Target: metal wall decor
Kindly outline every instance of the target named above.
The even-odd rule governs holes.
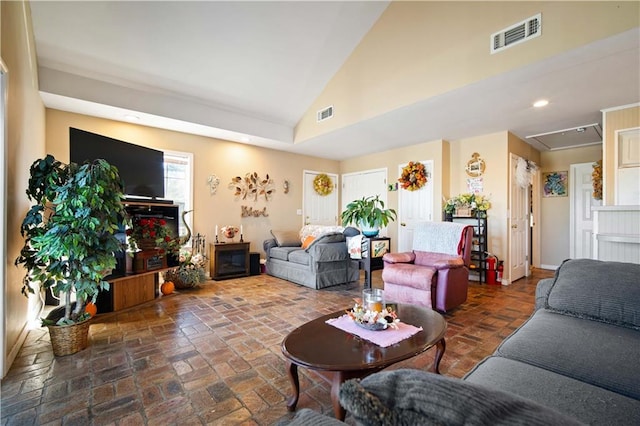
[[[237,200],[251,200],[256,201],[263,196],[266,201],[270,201],[275,191],[275,186],[273,181],[267,173],[264,179],[260,178],[256,172],[251,173],[247,173],[244,178],[237,176],[232,179],[227,188],[234,190],[234,194]]]
[[[207,182],[210,188],[210,194],[212,195],[216,193],[220,182],[220,179],[214,174],[208,175]]]
[[[485,161],[481,158],[479,153],[475,152],[472,155],[472,159],[468,161],[465,170],[468,175],[472,177],[477,177],[482,176],[485,171],[486,166]]]

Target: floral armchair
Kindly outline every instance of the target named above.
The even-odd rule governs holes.
[[[388,253],[383,256],[384,266],[382,274],[386,299],[393,302],[414,304],[435,309],[442,312],[446,312],[464,303],[467,297],[470,258],[472,247],[473,226],[447,222],[421,222],[415,227],[412,251],[400,253]]]

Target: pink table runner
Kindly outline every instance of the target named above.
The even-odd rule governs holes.
[[[327,320],[326,323],[342,330],[358,336],[382,347],[387,347],[399,342],[413,335],[422,330],[422,327],[417,327],[400,322],[396,324],[399,328],[395,329],[390,327],[386,330],[378,331],[367,330],[357,325],[349,316],[345,314],[337,318]]]

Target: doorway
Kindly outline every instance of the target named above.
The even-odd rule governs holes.
[[[531,207],[529,199],[530,195],[530,185],[523,187],[519,185],[516,176],[516,168],[520,157],[510,153],[510,174],[509,179],[510,185],[509,208],[509,245],[509,254],[508,265],[504,265],[508,275],[508,283],[511,283],[530,274],[529,267],[529,240],[531,233],[529,220]]]
[[[602,204],[592,198],[593,187],[592,183],[593,163],[570,164],[570,258],[591,258],[592,254],[593,216],[592,207]]]
[[[315,171],[303,170],[303,225],[309,224],[318,225],[334,225],[338,224],[338,198],[337,189],[338,175],[329,173]],[[333,189],[330,193],[322,195],[315,191],[314,186],[314,181],[318,176],[323,174],[326,175],[331,181]]]
[[[414,191],[410,191],[403,189],[399,189],[398,200],[398,252],[411,251],[413,240],[413,234],[416,223],[426,221],[433,221],[433,185],[432,181],[433,161],[429,160],[424,160],[420,163],[424,164],[427,178],[427,183],[421,188]],[[398,175],[402,175],[402,169],[408,164],[402,164],[398,166]]]

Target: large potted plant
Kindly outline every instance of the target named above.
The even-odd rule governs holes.
[[[376,195],[362,198],[349,203],[341,214],[341,218],[343,226],[351,224],[359,227],[364,235],[370,237],[376,236],[379,232],[379,227],[386,227],[389,222],[396,219],[396,213],[394,209],[385,209],[385,203]]]
[[[123,248],[115,235],[126,216],[123,204],[123,184],[116,168],[102,159],[80,165],[74,163],[64,164],[48,154],[44,159],[38,159],[31,166],[27,194],[33,204],[22,222],[21,233],[26,241],[15,264],[24,266],[26,272],[23,282],[22,292],[26,297],[31,293],[50,291],[60,296],[64,306],[41,321],[49,328],[54,355],[67,355],[84,349],[87,345],[90,314],[84,311],[88,302],[94,303],[100,290],[108,290],[110,284],[103,279],[116,265],[115,253]]]

